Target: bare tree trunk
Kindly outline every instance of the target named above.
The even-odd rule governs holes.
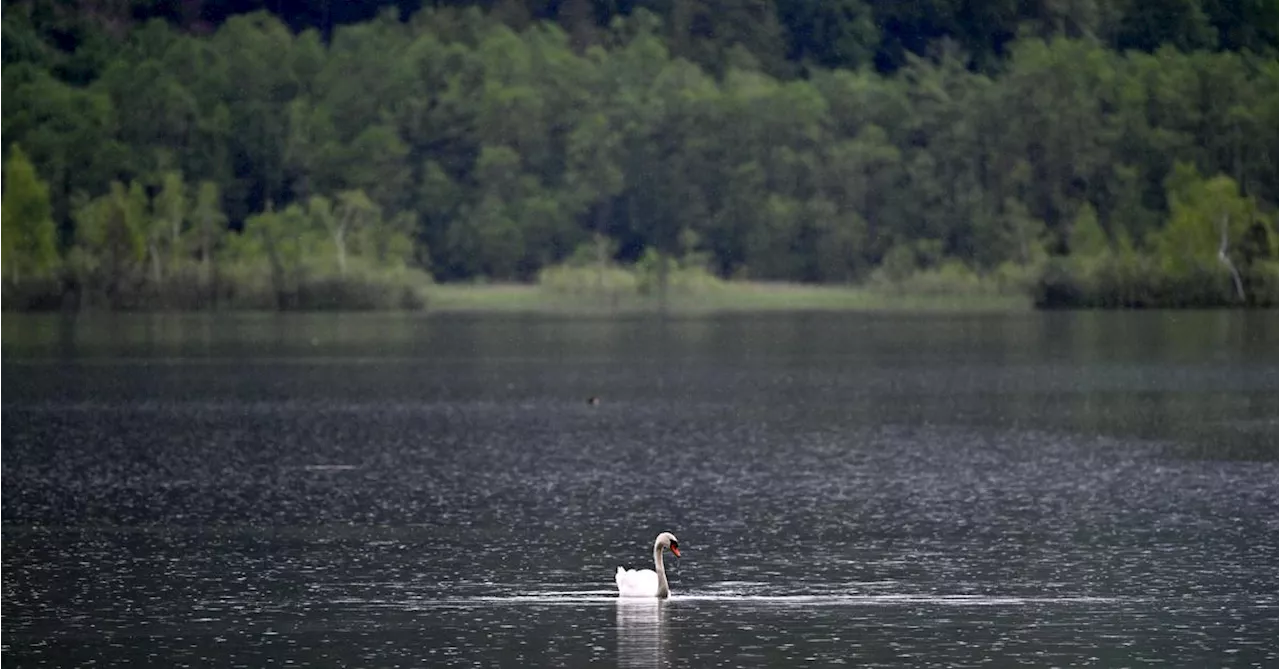
[[[162,279],[162,269],[159,254],[158,244],[153,242],[150,246],[150,253],[152,261],[152,278],[153,282],[158,292]]]
[[[661,313],[665,314],[668,309],[668,298],[669,276],[670,271],[668,254],[659,252],[659,306]]]
[[[603,293],[605,289],[604,277],[606,266],[606,242],[602,234],[596,231],[594,238],[597,255],[597,270],[596,275],[597,291]]]
[[[287,291],[285,285],[286,280],[285,273],[272,236],[268,234],[264,240],[270,267],[272,282],[277,301],[277,309],[283,312],[288,305]]]
[[[210,222],[207,218],[199,222],[200,265],[199,270],[199,287],[198,291],[202,299],[207,301],[208,306],[212,307],[216,301],[216,290],[211,284],[210,267],[211,263],[210,256]]]
[[[335,244],[337,251],[337,259],[340,276],[345,276],[346,269],[345,250],[345,230],[341,227],[335,230],[334,237]]]
[[[208,223],[207,222],[202,226],[201,243],[201,281],[203,286],[207,287],[209,280],[209,268],[210,264],[209,253],[210,246],[209,241]]]
[[[181,218],[175,218],[171,224],[171,240],[170,267],[173,269],[178,267],[181,254],[180,235],[181,237]]]
[[[1024,266],[1029,263],[1029,245],[1027,237],[1027,226],[1026,221],[1020,218],[1016,221],[1020,260],[1020,264]]]
[[[218,309],[221,281],[220,274],[217,265],[211,262],[209,270],[209,284],[208,291],[210,308]]]
[[[607,264],[607,240],[605,234],[607,200],[597,207],[594,240],[596,245],[597,257],[597,287],[599,292],[604,293],[604,275]]]
[[[1227,228],[1228,217],[1225,214],[1220,217],[1219,222],[1221,233],[1221,241],[1218,256],[1218,260],[1227,267],[1231,274],[1236,292],[1237,298],[1241,301],[1245,301],[1246,298],[1239,272],[1230,258],[1228,254],[1229,244]]]
[[[352,222],[354,214],[348,209],[343,215],[340,220],[335,220],[331,229],[336,249],[336,254],[340,276],[345,276],[346,269],[345,234],[349,226]]]

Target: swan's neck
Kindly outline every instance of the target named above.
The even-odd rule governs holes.
[[[654,549],[654,557],[655,569],[658,579],[658,591],[657,596],[660,598],[665,598],[669,596],[669,588],[664,565],[662,545],[655,544]]]

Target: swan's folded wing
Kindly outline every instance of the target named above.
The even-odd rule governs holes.
[[[629,597],[657,597],[658,581],[657,573],[653,570],[629,570],[619,566],[615,576],[620,596]]]

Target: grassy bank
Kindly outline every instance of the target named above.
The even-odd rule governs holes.
[[[146,312],[245,311],[420,311],[446,313],[536,313],[598,315],[660,312],[663,303],[655,294],[635,290],[567,291],[541,284],[434,284],[421,275],[316,277],[278,293],[264,279],[228,274],[208,293],[193,282],[173,282],[163,294],[132,286],[108,294],[101,290],[86,290],[52,281],[26,284],[21,291],[5,286],[4,311],[131,311]],[[983,293],[944,294],[916,291],[909,286],[828,286],[808,284],[732,281],[693,291],[673,288],[667,298],[668,313],[703,313],[801,310],[808,311],[907,310],[926,311],[996,311],[1030,309],[1030,296]]]
[[[438,296],[429,302],[434,310],[465,310],[473,305],[485,310],[597,313],[654,312],[664,308],[671,313],[757,312],[780,311],[1002,311],[1028,309],[1032,305],[1027,284],[1000,277],[982,277],[950,266],[906,274],[891,281],[883,272],[874,272],[867,282],[857,285],[812,284],[722,279],[704,270],[706,259],[696,254],[671,259],[664,270],[659,256],[647,254],[632,266],[572,262],[543,269],[536,286],[453,287],[437,286]]]
[[[432,284],[429,274],[408,268],[380,269],[354,263],[346,274],[300,265],[277,273],[264,266],[230,265],[205,274],[192,266],[183,266],[157,281],[139,272],[129,273],[114,281],[89,272],[66,271],[58,275],[27,279],[19,283],[0,279],[4,311],[52,311],[75,312],[114,311],[158,312],[233,311],[363,311],[420,310],[426,308],[426,292]]]
[[[204,276],[189,266],[157,283],[138,271],[115,283],[89,272],[67,272],[38,281],[29,280],[17,285],[1,279],[4,309],[12,311],[370,311],[421,311],[447,313],[537,313],[599,315],[666,312],[685,314],[732,312],[802,311],[1001,311],[1027,309],[1033,304],[1026,284],[1003,277],[981,277],[955,265],[889,278],[878,272],[862,285],[826,285],[721,279],[703,269],[703,258],[673,259],[664,267],[657,256],[647,256],[633,265],[570,263],[545,268],[534,283],[435,283],[427,273],[406,268],[387,270],[355,263],[341,276],[330,266],[301,263],[274,271],[261,264],[235,263]]]
[[[1026,296],[980,295],[957,296],[898,293],[874,288],[754,282],[725,282],[715,289],[694,294],[674,294],[669,297],[667,307],[670,313],[689,314],[729,312],[804,311],[1003,311],[1029,309],[1032,301]],[[427,290],[427,310],[437,312],[559,313],[583,315],[656,312],[661,308],[657,297],[634,293],[604,294],[567,294],[536,285],[510,284],[480,285],[457,285],[441,284]]]

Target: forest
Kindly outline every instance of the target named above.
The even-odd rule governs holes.
[[[1277,8],[1271,0],[1069,0],[899,3],[864,0],[549,0],[480,2],[5,0],[3,15],[3,301],[4,309],[423,308],[432,284],[523,282],[578,294],[622,289],[661,295],[713,283],[785,282],[1024,294],[1040,307],[1276,306],[1277,300]]]

